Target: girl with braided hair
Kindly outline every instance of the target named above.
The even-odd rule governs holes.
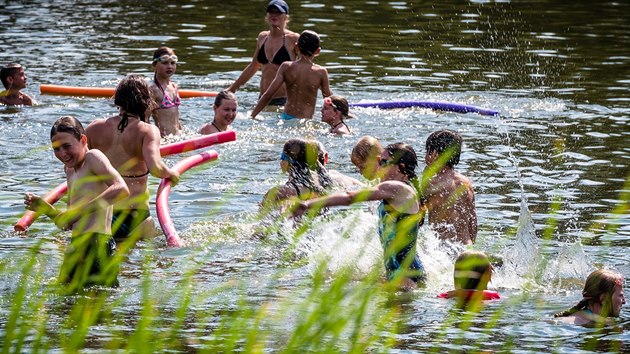
[[[582,294],[583,298],[574,306],[566,310],[554,315],[566,323],[590,326],[608,324],[608,317],[618,317],[620,313],[622,305],[625,304],[625,299],[623,287],[623,275],[609,270],[600,269],[593,272],[587,277]]]

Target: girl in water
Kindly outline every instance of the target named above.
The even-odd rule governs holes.
[[[280,158],[281,171],[288,174],[288,181],[283,185],[274,187],[266,193],[261,204],[263,209],[268,209],[276,207],[291,198],[297,198],[304,200],[325,194],[331,184],[331,180],[326,169],[321,161],[322,152],[320,152],[318,141],[308,141],[301,139],[290,139],[284,145]]]
[[[237,79],[227,90],[235,93],[242,85],[249,81],[260,68],[262,68],[262,73],[260,81],[260,96],[264,93],[274,79],[279,67],[283,62],[296,60],[296,44],[300,35],[287,29],[287,25],[289,21],[289,8],[286,2],[281,0],[273,0],[268,3],[266,11],[266,21],[269,25],[269,30],[260,32],[258,36],[256,47],[252,60],[249,65],[245,68]],[[282,106],[286,103],[287,97],[286,86],[283,84],[273,95],[268,105]]]
[[[609,323],[609,317],[618,317],[620,313],[622,305],[626,303],[623,288],[623,275],[612,271],[600,269],[593,272],[587,277],[582,294],[583,298],[574,306],[562,312],[555,314],[554,317],[558,317],[565,323],[588,326],[601,325],[605,325]]]
[[[321,110],[321,120],[330,126],[329,133],[340,135],[352,134],[351,133],[350,129],[343,119],[352,118],[352,117],[349,113],[349,108],[347,100],[343,97],[334,95],[324,98],[324,103]]]
[[[294,217],[298,218],[311,209],[318,210],[332,206],[349,205],[354,203],[375,200],[381,200],[378,210],[378,224],[379,236],[384,252],[384,263],[388,280],[394,281],[401,289],[410,290],[417,287],[417,283],[423,283],[426,277],[423,266],[416,253],[416,245],[420,214],[420,208],[415,188],[409,182],[416,177],[415,170],[417,163],[417,155],[411,146],[403,143],[395,143],[387,146],[380,155],[379,164],[376,174],[381,177],[381,183],[373,187],[357,191],[349,191],[336,193],[323,197],[300,202],[293,212]]]
[[[214,113],[213,121],[202,126],[200,130],[200,134],[210,134],[232,130],[230,126],[235,119],[237,114],[238,103],[235,94],[227,90],[223,90],[216,96],[213,107]]]
[[[458,306],[470,309],[478,309],[481,305],[482,300],[489,300],[500,299],[499,292],[487,290],[488,283],[491,281],[492,271],[492,267],[489,258],[482,252],[469,250],[463,252],[457,257],[454,267],[454,284],[455,290],[444,293],[438,295],[439,298],[454,298],[458,300]]]
[[[176,71],[177,63],[178,59],[173,50],[167,47],[160,47],[154,52],[152,64],[155,71],[153,81],[150,87],[154,98],[158,106],[153,112],[153,118],[157,127],[159,128],[161,136],[174,135],[178,134],[182,127],[179,118],[179,108],[181,101],[178,91],[178,85],[170,79]]]

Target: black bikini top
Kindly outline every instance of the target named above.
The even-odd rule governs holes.
[[[287,61],[291,61],[291,57],[285,45],[285,35],[283,35],[283,42],[282,46],[276,53],[273,57],[271,62],[274,64],[279,65]],[[267,37],[259,49],[257,57],[257,61],[262,64],[268,64],[269,62],[265,53],[265,45],[266,41],[269,37],[268,35]]]

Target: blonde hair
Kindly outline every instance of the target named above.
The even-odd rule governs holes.
[[[603,317],[607,317],[612,315],[612,295],[615,290],[615,286],[622,286],[623,276],[619,273],[603,269],[599,269],[590,273],[586,280],[582,294],[583,298],[573,307],[559,313],[554,314],[554,317],[564,317],[569,316],[594,304],[600,303],[600,299],[601,295],[605,295],[604,299],[601,303],[602,309],[600,315]]]
[[[484,253],[479,251],[467,250],[460,254],[455,261],[454,270],[454,284],[456,289],[487,290],[487,285],[491,279],[492,267],[488,257]]]
[[[366,162],[371,159],[378,159],[383,149],[381,145],[377,139],[373,137],[369,136],[364,136],[356,143],[352,151],[351,156],[351,160],[353,164],[358,165]]]

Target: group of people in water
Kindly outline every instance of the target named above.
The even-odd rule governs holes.
[[[75,292],[89,285],[116,286],[120,258],[116,251],[116,241],[130,248],[138,239],[152,236],[156,230],[149,211],[148,175],[168,179],[175,185],[180,176],[162,161],[159,150],[162,137],[180,132],[178,85],[170,79],[176,70],[177,56],[171,48],[161,46],[153,54],[154,79],[149,82],[139,75],[129,75],[120,82],[115,90],[114,101],[120,112],[111,118],[94,120],[85,129],[78,119],[68,116],[57,119],[51,130],[50,136],[55,156],[63,163],[67,178],[69,199],[67,210],[61,211],[37,195],[26,193],[24,200],[27,208],[48,215],[60,228],[72,230],[72,238],[63,261],[60,276],[68,291]],[[411,145],[400,142],[382,147],[377,139],[367,136],[360,138],[352,150],[351,161],[370,183],[368,187],[357,180],[326,168],[328,156],[322,144],[314,140],[295,138],[285,142],[280,155],[280,169],[289,176],[287,182],[268,191],[261,202],[262,210],[284,210],[298,220],[305,216],[313,216],[330,207],[378,200],[378,233],[382,248],[387,279],[405,291],[423,285],[427,275],[416,250],[419,229],[426,221],[441,239],[469,246],[476,242],[477,220],[472,182],[455,169],[460,160],[463,141],[459,132],[443,129],[431,133],[426,140],[423,173],[417,176],[418,156]],[[287,29],[289,7],[284,0],[271,0],[265,10],[270,29],[259,34],[252,61],[230,87],[218,93],[214,102],[214,120],[200,128],[200,134],[211,134],[229,130],[236,117],[238,106],[235,92],[261,69],[260,96],[251,116],[255,118],[266,105],[283,106],[282,119],[313,118],[319,90],[323,94],[322,120],[330,125],[329,133],[352,134],[344,119],[351,117],[346,98],[332,95],[326,69],[312,62],[320,50],[319,36],[314,31],[304,31],[299,35]],[[618,316],[625,301],[622,275],[608,270],[597,270],[587,277],[582,300],[576,306],[557,315],[567,322],[579,324],[602,323],[609,317]],[[467,250],[458,256],[454,269],[454,290],[438,295],[444,298],[455,298],[463,304],[478,304],[482,301],[500,298],[498,293],[487,289],[492,273],[492,264],[483,252]],[[1,69],[0,77],[5,88],[0,103],[11,105],[31,105],[34,101],[21,91],[26,85],[26,76],[21,65],[11,64]]]

